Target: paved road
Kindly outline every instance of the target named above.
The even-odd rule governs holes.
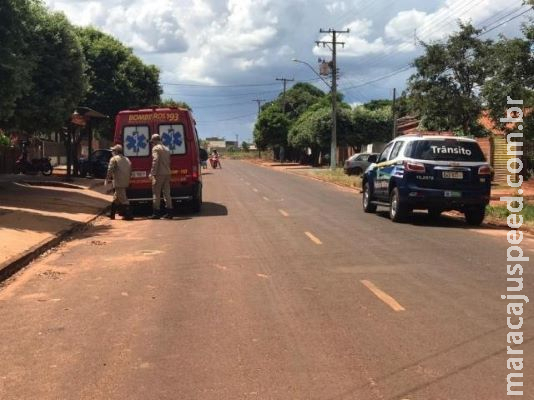
[[[371,399],[494,400],[506,398],[506,306],[500,295],[506,293],[506,238],[503,231],[468,230],[462,223],[445,219],[435,224],[418,215],[409,224],[393,224],[383,215],[363,214],[358,194],[307,178],[235,161],[225,161],[222,170],[209,170],[205,176],[205,205],[201,216],[184,215],[173,221],[139,219],[133,222],[100,220],[94,227],[27,268],[0,291],[0,399]],[[532,311],[527,309],[523,349],[525,353],[525,398],[533,399]],[[524,268],[525,293],[534,298],[532,268]],[[532,258],[533,240],[522,243]]]

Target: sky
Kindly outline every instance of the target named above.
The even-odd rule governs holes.
[[[186,102],[192,107],[200,137],[223,137],[227,140],[251,141],[259,104],[275,99],[283,90],[282,78],[288,79],[287,88],[298,82],[310,82],[327,93],[330,89],[317,75],[319,59],[332,60],[331,48],[316,45],[316,41],[332,41],[331,33],[320,33],[330,29],[350,32],[337,35],[338,91],[344,95],[344,100],[354,106],[375,99],[392,98],[394,87],[399,94],[406,86],[406,80],[414,71],[409,65],[424,51],[419,41],[442,41],[458,28],[458,20],[471,21],[477,28],[485,29],[482,38],[495,38],[500,34],[510,37],[521,36],[521,25],[534,15],[520,0],[150,0],[44,0],[50,10],[63,11],[74,25],[93,26],[117,38],[146,63],[157,65],[164,97]],[[293,58],[309,64],[294,62]]]

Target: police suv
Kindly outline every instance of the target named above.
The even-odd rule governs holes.
[[[362,178],[363,198],[363,210],[368,213],[376,212],[377,206],[388,206],[390,219],[395,222],[403,222],[413,209],[427,210],[430,216],[436,218],[444,211],[457,210],[464,213],[466,222],[471,225],[480,225],[484,219],[486,205],[490,202],[491,170],[476,140],[461,137],[443,136],[405,135],[392,140],[377,158],[376,162],[370,165]]]

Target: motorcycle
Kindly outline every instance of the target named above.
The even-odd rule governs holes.
[[[210,159],[210,163],[212,168],[214,169],[218,168],[216,167],[222,168],[220,161],[218,156],[212,155]]]
[[[51,164],[50,158],[44,158],[28,160],[26,157],[22,156],[15,162],[15,172],[30,175],[35,175],[40,172],[45,176],[51,175],[53,171],[53,167]]]

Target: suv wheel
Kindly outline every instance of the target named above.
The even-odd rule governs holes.
[[[376,205],[371,203],[372,201],[372,196],[369,183],[365,183],[364,187],[362,203],[364,212],[368,213],[372,213],[376,212],[377,207]]]
[[[398,188],[395,187],[392,191],[390,197],[390,219],[394,222],[403,222],[407,218],[409,211],[405,204],[401,200]]]
[[[479,226],[482,222],[485,216],[485,206],[475,206],[473,207],[467,208],[464,213],[467,224],[475,226]]]
[[[362,174],[363,172],[362,168],[360,167],[355,167],[353,173],[358,176]]]

